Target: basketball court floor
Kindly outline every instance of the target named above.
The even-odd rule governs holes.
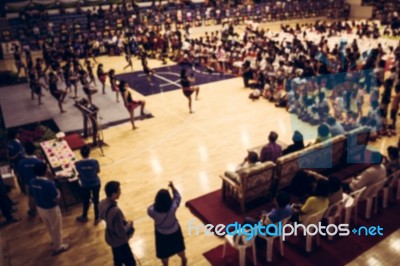
[[[190,115],[187,100],[180,89],[146,96],[134,93],[134,97],[147,100],[146,108],[155,117],[135,123],[139,128],[133,131],[129,122],[104,130],[104,139],[109,146],[104,147],[104,157],[99,150],[92,150],[92,156],[100,161],[101,169],[100,177],[103,185],[110,180],[120,180],[122,193],[118,203],[127,219],[133,219],[136,231],[134,237],[130,241],[130,246],[142,265],[162,265],[155,255],[154,228],[152,221],[147,215],[147,208],[151,205],[158,190],[167,187],[169,181],[173,181],[182,195],[182,202],[177,214],[185,239],[188,265],[210,265],[201,254],[223,243],[222,239],[206,236],[202,233],[198,236],[188,235],[187,225],[192,218],[197,224],[201,222],[183,205],[186,201],[221,188],[221,181],[218,176],[226,170],[235,168],[246,155],[246,150],[266,143],[270,131],[274,129],[279,135],[279,141],[290,144],[293,131],[291,119],[287,112],[262,99],[253,102],[248,97],[250,90],[244,89],[242,79],[238,77],[200,85],[200,99],[194,102],[194,113]],[[76,223],[75,219],[81,212],[81,206],[77,205],[62,213],[65,242],[72,244],[70,250],[56,257],[51,256],[50,239],[44,226],[39,217],[28,218],[26,198],[15,191],[13,193],[14,199],[19,201],[17,214],[23,218],[21,222],[0,229],[0,257],[6,266],[17,265],[112,265],[111,251],[104,240],[105,223],[93,226],[93,210],[89,212],[89,222],[85,224]],[[398,231],[359,257],[348,265],[394,265],[399,260],[400,236]],[[122,69],[125,64],[124,57],[102,57],[98,60],[103,63],[106,71],[114,67],[118,74],[127,72]],[[387,145],[397,145],[398,136],[377,141],[371,146],[385,153]],[[160,63],[152,60],[148,62],[151,68],[161,67]],[[170,260],[170,265],[181,265],[177,256]],[[141,70],[140,60],[135,59],[134,70]],[[311,131],[315,130],[316,138],[316,128],[305,124],[301,128]],[[203,34],[207,29],[202,28],[192,34]],[[8,67],[12,67],[12,62],[7,62]],[[106,197],[102,189],[101,198]],[[278,24],[268,26],[278,28]],[[124,110],[124,114],[128,117],[128,113]]]

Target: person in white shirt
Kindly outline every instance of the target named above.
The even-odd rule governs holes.
[[[364,171],[359,175],[357,177],[353,178],[349,184],[349,187],[351,191],[355,191],[365,186],[367,187],[373,185],[378,182],[384,180],[386,177],[386,169],[383,163],[382,162],[382,155],[378,152],[372,152],[371,156],[371,160],[375,164]]]

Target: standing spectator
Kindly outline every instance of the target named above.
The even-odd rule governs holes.
[[[278,139],[278,135],[275,131],[271,131],[268,138],[269,139],[269,143],[262,148],[261,152],[260,161],[263,162],[270,161],[275,162],[282,154],[282,149],[280,145],[276,143],[277,139]]]
[[[390,116],[392,120],[392,124],[391,128],[394,132],[396,128],[397,116],[399,108],[400,100],[400,84],[397,84],[395,87],[395,95],[393,100],[391,106]]]
[[[35,201],[37,208],[38,213],[41,218],[45,224],[53,242],[53,255],[57,255],[69,249],[70,245],[63,243],[62,236],[62,218],[60,209],[57,203],[60,195],[53,181],[48,180],[45,176],[47,171],[47,164],[43,162],[39,162],[34,168],[36,178],[31,181],[29,190]]]
[[[26,154],[24,158],[19,161],[17,169],[20,175],[26,191],[28,196],[28,204],[29,208],[28,213],[29,216],[35,216],[37,213],[36,206],[34,200],[32,196],[29,192],[29,187],[32,180],[36,178],[35,174],[34,169],[37,164],[43,163],[43,161],[37,158],[34,154],[36,149],[35,145],[31,142],[25,142],[24,147]]]
[[[19,161],[23,158],[24,152],[23,147],[19,139],[18,138],[18,131],[16,130],[9,130],[8,133],[8,137],[7,148],[8,156],[11,168],[16,172],[17,178],[18,183],[22,192],[25,193],[25,187],[24,187],[21,179],[17,170],[17,168]]]
[[[90,202],[91,198],[94,205],[94,211],[95,217],[94,224],[96,225],[100,222],[99,215],[98,207],[99,199],[99,193],[101,185],[100,179],[98,175],[100,169],[99,162],[95,159],[89,158],[90,152],[90,148],[87,144],[80,149],[81,155],[83,159],[75,163],[75,166],[78,172],[81,183],[82,196],[83,204],[83,210],[82,215],[75,219],[79,222],[87,222],[88,220],[87,216]]]
[[[120,183],[116,181],[109,181],[105,187],[105,191],[107,198],[102,200],[99,205],[100,218],[106,221],[106,227],[105,238],[107,243],[112,249],[114,265],[117,266],[122,265],[131,266],[135,266],[136,264],[133,254],[129,245],[129,239],[133,234],[133,221],[126,221],[124,216],[116,201],[121,196]]]
[[[249,87],[249,82],[252,77],[253,77],[253,73],[251,68],[250,65],[250,61],[246,60],[243,64],[242,69],[243,67],[243,72],[242,76],[243,76],[244,87],[247,88]]]
[[[13,217],[12,212],[12,203],[13,203],[10,199],[7,194],[7,189],[4,184],[2,178],[0,178],[0,208],[2,215],[6,220],[6,221],[0,223],[0,227],[13,223],[17,222],[21,220],[21,218],[19,218]]]
[[[163,266],[167,266],[169,258],[170,257],[176,254],[181,258],[183,266],[187,265],[187,259],[185,253],[185,248],[184,241],[180,225],[176,217],[176,212],[181,200],[181,196],[171,181],[168,186],[172,189],[173,194],[173,198],[171,198],[169,191],[165,189],[159,190],[155,199],[155,203],[148,208],[148,215],[155,221],[155,231],[156,253],[157,258],[161,259]]]

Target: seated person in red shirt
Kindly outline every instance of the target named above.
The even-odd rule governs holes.
[[[272,131],[271,131],[268,138],[269,139],[269,143],[262,148],[260,157],[260,161],[263,162],[269,161],[276,162],[276,161],[282,154],[282,147],[278,144],[276,142],[278,138],[278,134],[276,132]]]

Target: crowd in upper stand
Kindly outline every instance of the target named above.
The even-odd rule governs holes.
[[[261,4],[231,5],[221,1],[199,4],[178,4],[171,7],[167,5],[153,4],[150,8],[142,9],[135,4],[127,3],[116,5],[111,5],[107,8],[101,5],[85,11],[79,9],[75,17],[70,18],[61,11],[60,15],[50,16],[45,12],[26,11],[21,12],[19,19],[10,19],[13,30],[11,39],[16,39],[34,48],[40,47],[43,42],[52,43],[62,43],[68,40],[79,45],[87,40],[92,41],[107,42],[115,36],[129,34],[136,34],[139,28],[149,28],[156,27],[157,31],[169,29],[175,23],[180,27],[185,27],[218,24],[225,20],[230,20],[236,24],[242,23],[246,20],[251,19],[257,21],[275,21],[279,20],[325,16],[334,10],[343,8],[343,1],[339,0],[331,2],[311,1],[312,2],[291,1],[290,5],[283,1],[273,1]]]

